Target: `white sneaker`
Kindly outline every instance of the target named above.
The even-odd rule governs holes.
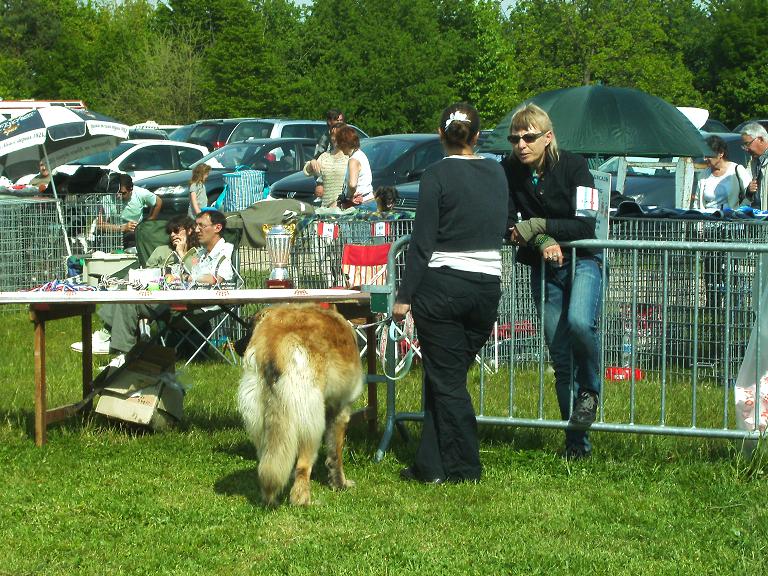
[[[92,354],[109,354],[110,348],[111,334],[107,331],[103,329],[93,332],[92,339]],[[82,353],[82,342],[76,342],[71,345],[71,349],[78,352]]]

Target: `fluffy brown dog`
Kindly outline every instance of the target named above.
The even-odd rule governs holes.
[[[294,505],[310,504],[310,476],[324,432],[330,485],[335,489],[346,489],[354,484],[344,476],[342,457],[346,429],[350,416],[350,405],[362,391],[362,370],[354,331],[346,320],[334,310],[323,309],[313,304],[289,304],[270,307],[257,318],[253,333],[244,356],[244,373],[239,386],[238,403],[248,433],[256,448],[259,458],[258,474],[264,503],[268,506],[276,505],[295,465],[295,477],[289,500]]]

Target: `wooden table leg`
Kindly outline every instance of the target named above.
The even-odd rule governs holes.
[[[47,428],[46,413],[47,407],[45,341],[45,322],[44,318],[33,310],[31,314],[34,325],[34,357],[35,379],[35,442],[37,446],[41,446],[45,444],[47,439]]]
[[[92,350],[92,315],[90,307],[84,311],[81,317],[82,362],[82,389],[83,399],[87,398],[93,390],[93,373]],[[82,409],[90,411],[93,407],[92,399],[84,405]]]

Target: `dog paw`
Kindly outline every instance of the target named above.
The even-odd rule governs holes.
[[[355,481],[345,478],[340,481],[335,481],[331,483],[331,488],[335,490],[345,490],[351,488],[355,486]]]
[[[301,487],[297,489],[297,487],[295,484],[291,491],[290,496],[290,501],[291,505],[296,506],[307,506],[311,504],[311,500],[310,491]]]

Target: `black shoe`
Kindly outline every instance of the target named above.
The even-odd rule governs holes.
[[[598,396],[595,392],[583,391],[578,394],[576,399],[570,421],[571,424],[581,427],[587,427],[595,422],[598,404]]]
[[[445,483],[446,479],[442,477],[436,477],[428,479],[420,477],[414,468],[409,466],[401,470],[399,474],[401,479],[407,481],[417,481],[421,483],[428,484],[433,484],[437,485]]]
[[[591,450],[586,449],[581,446],[567,446],[563,454],[563,458],[568,461],[575,461],[580,460],[587,459],[591,457]]]

